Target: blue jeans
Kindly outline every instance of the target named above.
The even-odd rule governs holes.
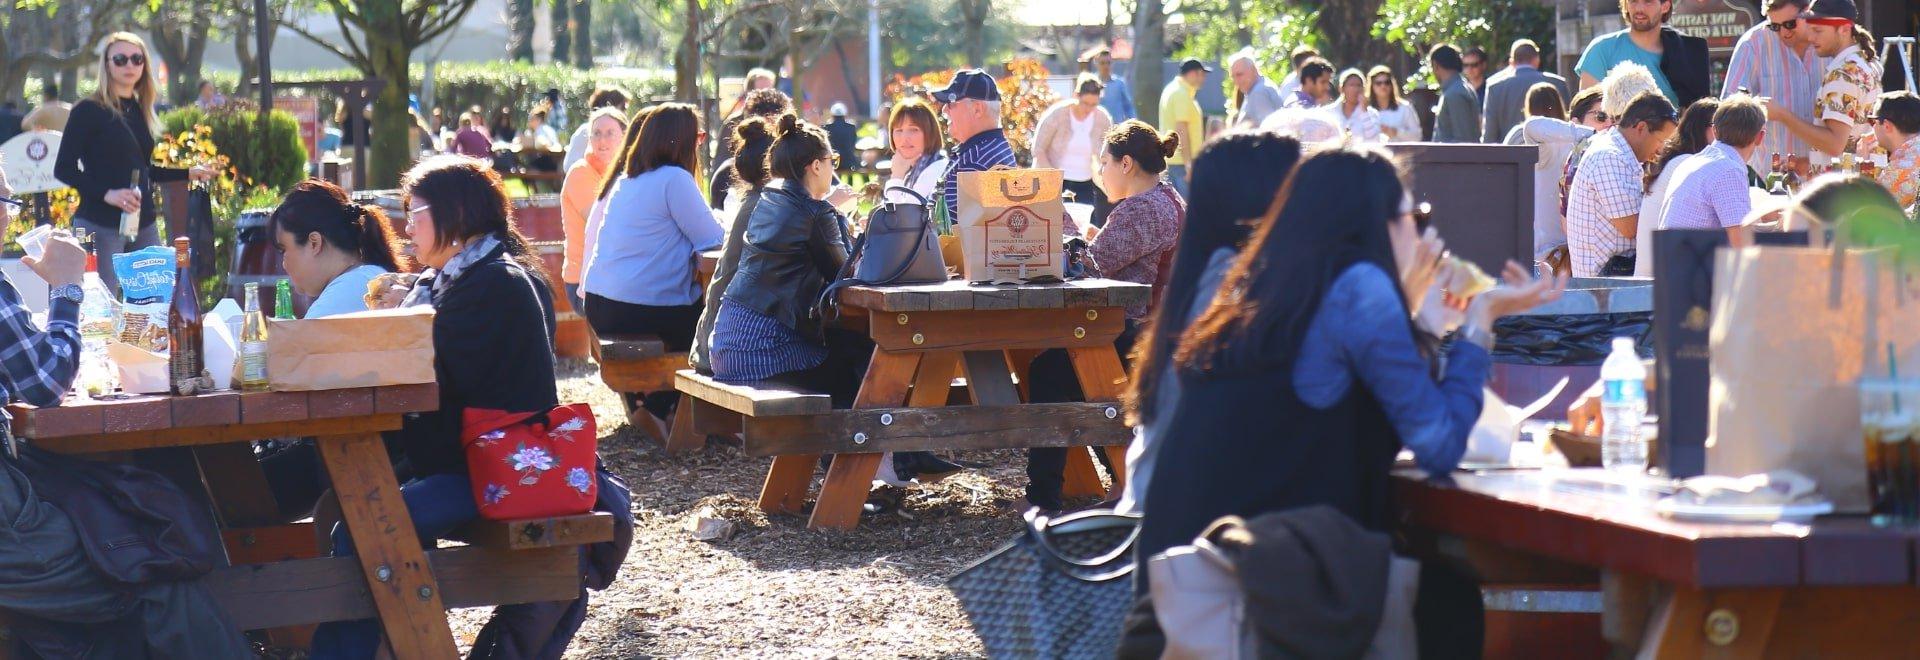
[[[432,548],[436,540],[451,534],[454,530],[478,517],[468,475],[442,474],[419,479],[402,486],[401,494],[423,548]],[[376,618],[352,621],[323,623],[315,632],[309,657],[314,660],[322,660],[335,658],[358,660],[374,657],[381,643],[383,631]],[[332,531],[335,556],[353,556],[355,552],[352,540],[343,522]]]
[[[1169,182],[1184,200],[1189,194],[1188,167],[1182,163],[1173,165],[1168,165],[1165,174]]]

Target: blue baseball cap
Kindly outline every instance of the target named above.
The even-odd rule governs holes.
[[[945,89],[934,91],[930,94],[939,103],[952,103],[961,99],[969,99],[992,102],[997,102],[1001,100],[993,77],[979,68],[957,72]]]

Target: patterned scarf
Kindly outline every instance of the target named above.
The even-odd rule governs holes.
[[[467,244],[440,269],[429,269],[422,274],[421,285],[416,285],[403,302],[403,306],[430,305],[456,281],[465,270],[494,251],[501,243],[497,237],[487,234]]]

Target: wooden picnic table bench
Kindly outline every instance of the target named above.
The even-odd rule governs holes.
[[[106,400],[71,401],[58,407],[9,406],[17,435],[46,450],[112,460],[142,449],[185,452],[215,506],[230,564],[205,577],[207,585],[242,630],[269,630],[274,643],[301,642],[312,632],[289,628],[323,622],[378,617],[394,657],[443,659],[457,654],[445,613],[446,608],[572,600],[580,587],[579,545],[613,539],[613,520],[607,513],[513,521],[476,521],[462,530],[467,546],[428,550],[420,546],[379,432],[400,429],[405,414],[432,411],[439,404],[436,384],[306,392],[223,392],[190,397],[138,396]],[[332,482],[341,518],[355,539],[356,557],[323,557],[315,522],[278,524],[278,510],[249,441],[312,435]]]
[[[655,335],[595,335],[593,357],[600,367],[601,380],[616,393],[630,394],[673,390],[676,372],[689,366],[688,353],[684,351],[668,351],[663,341]],[[668,429],[660,428],[652,416],[643,410],[628,409],[629,424],[642,435],[664,443],[670,454],[697,451],[703,444],[705,436],[671,436]],[[696,257],[696,280],[703,290],[712,277],[720,255],[720,249],[700,252]],[[684,423],[677,414],[673,423],[676,429]]]
[[[1920,530],[1875,528],[1861,516],[1826,516],[1807,523],[1742,524],[1693,522],[1664,518],[1652,510],[1652,499],[1629,490],[1611,493],[1574,472],[1500,471],[1457,473],[1435,481],[1410,468],[1395,474],[1403,530],[1407,535],[1450,540],[1452,547],[1493,548],[1506,554],[1500,562],[1475,561],[1492,555],[1470,551],[1467,558],[1483,574],[1502,574],[1505,581],[1528,582],[1530,572],[1565,573],[1554,565],[1597,570],[1603,591],[1602,629],[1616,651],[1645,658],[1847,657],[1920,657],[1920,639],[1911,626],[1920,610],[1920,573],[1914,566]]]
[[[1116,495],[1124,483],[1124,450],[1131,437],[1116,403],[1128,380],[1113,344],[1125,327],[1125,307],[1150,295],[1148,286],[1105,280],[1084,280],[1045,285],[981,286],[953,280],[943,284],[847,288],[839,299],[844,315],[865,326],[876,347],[853,410],[832,410],[825,395],[765,384],[725,384],[686,369],[676,375],[676,387],[685,395],[681,409],[689,435],[742,431],[748,455],[775,457],[759,501],[767,512],[802,512],[819,455],[836,454],[811,515],[810,526],[847,529],[855,526],[883,451],[937,451],[1043,447],[1098,447],[1107,454],[1113,474],[1112,490],[1103,488],[1089,452],[1071,452],[1065,489],[1067,496]],[[1066,349],[1088,403],[1025,404],[1016,378],[1039,351]],[[971,406],[947,407],[956,375],[964,377]]]

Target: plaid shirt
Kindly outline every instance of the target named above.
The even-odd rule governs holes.
[[[1634,237],[1622,235],[1609,220],[1638,214],[1643,198],[1643,165],[1618,129],[1595,135],[1580,164],[1569,189],[1567,225],[1573,277],[1594,277],[1611,257],[1634,250]]]
[[[10,282],[0,277],[0,383],[8,399],[42,407],[57,406],[68,390],[77,372],[81,349],[78,321],[79,305],[64,298],[50,298],[47,328],[43,331],[35,326],[30,311],[22,304],[19,293]]]

